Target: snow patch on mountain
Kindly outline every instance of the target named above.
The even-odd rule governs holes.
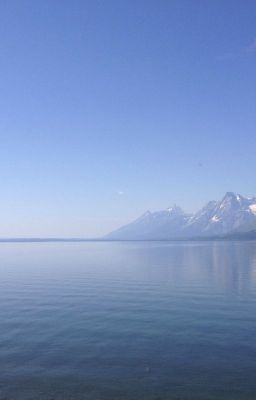
[[[251,212],[256,215],[256,204],[251,204],[249,207]]]

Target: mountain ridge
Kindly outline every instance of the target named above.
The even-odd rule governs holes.
[[[233,192],[226,192],[223,198],[218,201],[212,200],[194,214],[185,213],[181,208],[175,205],[164,210],[154,212],[148,211],[138,218],[130,223],[121,227],[105,236],[104,239],[121,240],[151,240],[186,239],[198,237],[206,238],[219,236],[244,234],[256,230],[256,197],[248,198]]]

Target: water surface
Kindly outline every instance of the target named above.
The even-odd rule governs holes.
[[[86,242],[82,243],[0,243],[0,400],[64,400],[68,399],[109,400],[193,400],[208,399],[247,400],[256,398],[256,242]]]

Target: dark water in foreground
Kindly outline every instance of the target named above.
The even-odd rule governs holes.
[[[256,242],[220,242],[188,243],[147,242],[100,243],[87,243],[0,243],[0,400],[27,400],[59,400],[74,399],[107,400],[232,399],[256,399]]]

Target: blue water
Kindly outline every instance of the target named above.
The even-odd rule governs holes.
[[[64,400],[68,399],[113,400],[144,400],[256,399],[256,242],[86,242],[82,243],[0,243],[0,400]]]

